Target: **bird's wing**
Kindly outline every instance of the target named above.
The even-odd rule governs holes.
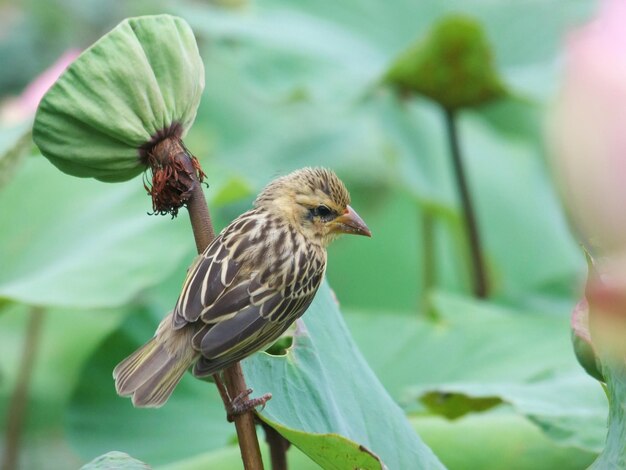
[[[293,321],[304,313],[312,301],[323,277],[323,265],[319,269],[307,269],[293,279],[290,285],[277,285],[265,279],[282,279],[262,272],[257,272],[230,288],[210,306],[205,308],[200,318],[206,325],[193,337],[193,345],[205,358],[213,360],[224,357],[241,359],[278,338]]]
[[[230,354],[251,353],[277,338],[291,322],[304,313],[311,302],[321,282],[324,272],[325,260],[309,256],[302,250],[295,256],[288,251],[273,264],[254,262],[254,258],[246,257],[247,250],[265,254],[273,248],[267,243],[269,236],[258,236],[257,224],[263,223],[262,219],[244,214],[220,234],[197,260],[191,268],[174,311],[173,322],[175,329],[199,320],[205,324],[194,337],[193,344],[204,356],[211,359]],[[263,250],[255,250],[255,244],[263,244]],[[254,269],[255,263],[264,266],[259,269]]]
[[[222,231],[196,260],[189,270],[174,311],[173,320],[173,325],[176,330],[189,323],[197,322],[204,310],[214,304],[220,296],[226,295],[237,283],[237,279],[242,277],[240,273],[241,262],[245,251],[250,249],[252,244],[251,237],[258,232],[257,227],[262,222],[254,211],[250,211],[243,214]],[[259,244],[260,240],[258,236],[254,241]],[[214,321],[219,321],[216,315]]]

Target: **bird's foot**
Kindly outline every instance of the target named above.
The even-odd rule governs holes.
[[[271,393],[267,393],[259,397],[250,399],[249,397],[253,391],[252,389],[247,389],[232,399],[227,407],[227,419],[230,423],[234,421],[235,417],[243,414],[260,406],[264,408],[266,404],[272,397]]]

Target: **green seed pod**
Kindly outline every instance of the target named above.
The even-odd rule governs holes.
[[[416,42],[397,58],[384,77],[384,82],[403,94],[418,94],[423,95],[437,102],[445,108],[451,110],[479,105],[506,95],[506,91],[495,68],[492,52],[486,35],[478,22],[470,18],[459,15],[452,15],[441,20],[426,37]]]
[[[192,30],[184,20],[167,15],[132,18],[125,20],[87,49],[72,63],[45,95],[38,108],[33,129],[33,139],[43,154],[63,172],[80,177],[90,177],[109,182],[129,180],[147,168],[146,154],[153,145],[167,137],[181,138],[193,123],[204,86],[204,69]]]

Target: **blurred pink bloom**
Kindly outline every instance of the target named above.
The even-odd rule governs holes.
[[[626,0],[605,0],[601,5],[599,13],[593,21],[571,35],[567,44],[564,82],[550,124],[550,139],[552,147],[553,165],[558,184],[574,226],[589,250],[596,255],[626,255]]]
[[[55,63],[38,76],[30,83],[19,97],[12,98],[6,101],[0,110],[0,121],[6,124],[17,123],[34,116],[35,112],[40,101],[46,92],[54,83],[63,72],[76,58],[80,54],[80,50],[74,49],[70,49],[63,54]]]

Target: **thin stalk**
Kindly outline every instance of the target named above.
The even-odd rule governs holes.
[[[262,421],[262,426],[265,432],[266,441],[270,449],[270,451],[272,470],[287,470],[287,451],[290,446],[290,442],[286,439],[272,427],[263,422]]]
[[[1,466],[1,470],[16,470],[18,466],[20,443],[26,415],[30,383],[32,376],[39,344],[44,317],[44,312],[41,308],[33,307],[29,314],[29,318],[16,385],[10,400],[6,424],[4,452]]]
[[[423,280],[422,303],[422,310],[425,315],[429,316],[431,310],[428,301],[428,294],[434,287],[436,283],[436,278],[437,274],[436,269],[435,236],[434,237],[435,220],[431,211],[426,208],[422,207],[421,214],[422,244],[422,259],[420,260],[423,268],[422,273]]]
[[[259,443],[256,432],[254,412],[251,410],[243,414],[237,415],[234,418],[244,469],[257,470],[263,468]],[[235,397],[239,395],[248,388],[239,362],[228,368],[224,370],[224,378],[230,397]]]
[[[186,204],[189,214],[198,253],[202,253],[214,238],[215,234],[207,203],[190,156],[180,143],[175,140],[171,140],[173,147],[168,149],[169,155],[180,160],[186,171],[193,180],[190,196]],[[254,412],[251,410],[235,417],[234,421],[238,437],[238,441],[245,470],[262,470],[263,466],[258,439],[256,433]],[[235,398],[248,389],[240,365],[236,364],[224,370],[224,376],[230,396]],[[225,406],[230,404],[225,402]]]
[[[473,274],[473,288],[475,296],[479,298],[486,298],[488,294],[488,282],[483,259],[483,252],[476,219],[471,199],[466,176],[463,165],[458,134],[455,111],[446,108],[445,113],[445,117],[449,146],[457,185],[462,205],[470,251],[471,262]]]

